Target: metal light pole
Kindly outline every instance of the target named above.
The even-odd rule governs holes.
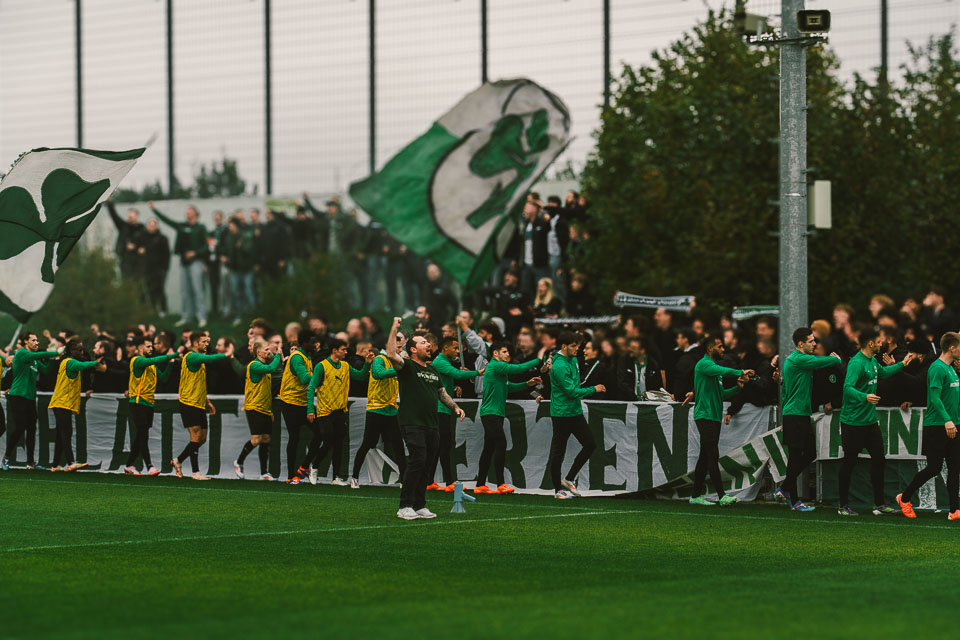
[[[790,40],[780,45],[780,179],[779,202],[780,206],[779,285],[780,327],[779,351],[782,359],[792,351],[791,334],[797,328],[808,324],[807,258],[807,192],[806,169],[806,77],[805,52],[797,27],[797,12],[804,9],[804,0],[781,0],[783,39]]]

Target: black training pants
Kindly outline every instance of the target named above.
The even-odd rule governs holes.
[[[873,488],[875,505],[884,505],[884,468],[885,464],[883,440],[880,430],[879,423],[863,426],[857,426],[841,423],[841,439],[844,455],[839,473],[839,496],[840,506],[847,506],[849,502],[849,490],[852,474],[857,462],[858,456],[861,450],[866,448],[871,460],[871,481]]]
[[[127,462],[127,466],[134,466],[138,457],[141,457],[146,470],[153,466],[149,449],[149,430],[152,426],[154,414],[154,407],[137,403],[133,403],[128,406],[135,428],[135,438]]]
[[[437,454],[429,464],[428,477],[428,485],[435,480],[438,463],[441,468],[443,482],[446,486],[456,481],[451,458],[451,452],[453,445],[454,422],[455,418],[452,414],[438,412],[439,438],[439,445]]]
[[[427,469],[427,462],[435,456],[439,443],[439,434],[437,429],[418,426],[401,426],[400,431],[409,452],[405,473],[403,479],[399,505],[401,509],[408,507],[418,510],[426,506],[425,495],[428,482]]]
[[[367,411],[363,437],[354,459],[352,477],[359,478],[359,473],[366,456],[371,449],[375,448],[382,437],[385,448],[389,450],[389,454],[397,464],[400,478],[404,477],[406,466],[405,454],[397,415],[386,415],[375,412]]]
[[[802,498],[802,493],[798,488],[797,482],[800,474],[816,459],[814,430],[810,418],[807,416],[783,415],[783,443],[787,448],[789,454],[785,478],[781,485],[782,490],[786,493],[790,501],[791,505]]]
[[[505,455],[507,444],[504,429],[504,416],[484,415],[480,418],[484,431],[484,443],[479,462],[477,486],[486,484],[490,464],[493,459],[495,477],[498,486],[505,484],[504,468],[505,464]]]
[[[314,430],[306,418],[306,406],[294,405],[281,401],[281,414],[288,433],[288,442],[286,447],[287,463],[287,476],[289,480],[296,474],[297,468],[297,452],[302,426],[306,425]]]
[[[706,476],[709,473],[717,495],[722,498],[725,494],[719,467],[719,449],[720,421],[698,419],[695,421],[700,437],[700,453],[695,467],[693,497],[701,496],[704,492]]]
[[[946,436],[945,426],[924,426],[924,453],[928,464],[915,475],[902,494],[901,499],[906,502],[910,502],[912,497],[925,483],[939,475],[945,460],[947,464],[947,488],[950,512],[960,509],[960,434],[951,439]]]
[[[573,435],[581,445],[581,450],[577,455],[565,479],[572,482],[586,463],[596,448],[595,440],[583,415],[571,417],[552,417],[553,429],[553,434],[550,447],[550,458],[549,462],[551,477],[555,491],[561,490],[561,466],[563,462],[569,437]]]
[[[323,442],[313,461],[314,466],[318,467],[320,463],[326,456],[328,452],[332,452],[333,478],[341,477],[342,457],[342,446],[347,433],[347,417],[345,409],[332,412],[326,416],[317,418],[320,422],[320,431],[322,435]]]
[[[74,464],[74,458],[72,449],[73,419],[74,414],[70,410],[58,407],[53,409],[56,431],[54,452],[52,464],[53,467],[61,466],[61,458],[64,458],[64,464],[68,466]]]
[[[26,435],[25,441],[27,454],[27,464],[35,465],[36,430],[37,417],[36,406],[36,400],[28,399],[20,396],[8,395],[8,406],[14,425],[8,436],[5,457],[12,460],[19,440],[22,436]]]

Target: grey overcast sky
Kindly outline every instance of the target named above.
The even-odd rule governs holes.
[[[368,3],[364,0],[272,0],[274,194],[340,190],[366,174],[368,153]],[[174,0],[174,64],[175,158],[179,180],[189,183],[197,167],[225,155],[237,159],[242,176],[264,188],[264,0]],[[158,140],[129,176],[126,185],[137,186],[159,179],[166,185],[165,0],[81,0],[84,146],[112,150],[139,146],[156,131]],[[479,0],[377,0],[377,166],[381,165],[480,82]],[[529,77],[561,96],[571,109],[575,141],[561,160],[581,166],[592,148],[602,95],[602,0],[489,0],[489,78]],[[0,165],[8,166],[22,151],[39,146],[76,146],[74,0],[0,0]],[[614,76],[624,62],[638,66],[705,17],[709,8],[733,7],[733,0],[611,0],[611,41]],[[840,56],[843,76],[874,73],[880,57],[880,0],[808,0],[807,8],[829,8],[834,16],[830,44]],[[907,41],[920,42],[948,31],[960,18],[960,0],[889,0],[891,68],[907,60]],[[780,0],[747,0],[748,11],[778,19]]]

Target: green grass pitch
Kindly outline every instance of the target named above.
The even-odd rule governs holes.
[[[19,471],[0,474],[0,638],[205,638],[679,638],[906,637],[922,630],[924,637],[951,635],[959,529],[942,514],[922,513],[916,521],[863,514],[855,519],[840,519],[833,507],[802,515],[774,505],[742,504],[729,509],[693,507],[683,503],[621,499],[556,500],[537,496],[481,496],[462,514],[451,514],[452,494],[429,492],[428,505],[440,516],[436,520],[407,522],[396,519],[398,489],[293,486],[252,481],[216,481]]]

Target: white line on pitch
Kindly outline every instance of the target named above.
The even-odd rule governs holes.
[[[361,526],[278,531],[250,532],[244,533],[160,538],[132,540],[106,541],[98,542],[9,548],[0,550],[0,552],[24,552],[79,548],[144,544],[235,538],[317,534],[387,529],[409,527],[410,525],[398,524]],[[516,521],[607,515],[617,511],[590,511],[584,512],[500,518],[458,520],[436,520],[420,525],[426,527],[460,524]]]

